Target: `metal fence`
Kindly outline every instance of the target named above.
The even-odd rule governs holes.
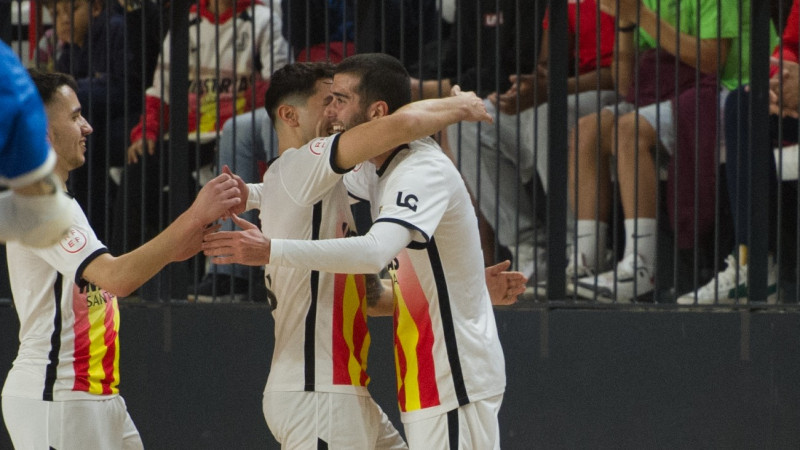
[[[62,0],[49,3],[15,0],[0,3],[0,33],[29,65],[72,73],[81,83],[79,97],[94,131],[85,167],[72,173],[69,184],[100,237],[115,254],[128,251],[150,238],[187,207],[203,181],[227,163],[248,182],[257,182],[264,163],[276,155],[276,139],[261,105],[271,72],[292,60],[341,59],[356,52],[384,52],[396,56],[409,68],[415,97],[445,96],[453,83],[480,94],[495,117],[494,125],[457,124],[437,136],[456,162],[475,199],[487,265],[508,257],[532,279],[522,305],[537,307],[718,307],[796,307],[800,253],[797,183],[797,42],[782,30],[798,30],[792,1],[696,0],[667,1],[399,0],[263,0],[259,2],[215,0]],[[264,301],[263,270],[214,266],[199,256],[187,264],[172,264],[138,292],[141,299],[159,301]],[[783,118],[770,112],[770,103],[791,109]],[[769,59],[777,43],[780,57],[772,66]],[[621,6],[617,19],[603,12]]]

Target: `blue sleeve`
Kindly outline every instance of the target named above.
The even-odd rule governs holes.
[[[48,162],[49,146],[46,135],[46,118],[42,102],[34,85],[27,72],[11,49],[0,41],[0,80],[4,80],[0,85],[0,184],[13,186],[28,183],[49,171],[45,166]]]

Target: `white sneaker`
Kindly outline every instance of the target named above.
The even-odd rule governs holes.
[[[695,291],[684,294],[677,299],[677,303],[683,305],[690,305],[695,304],[695,294],[697,299],[697,304],[708,305],[717,303],[722,304],[731,304],[742,303],[748,303],[748,288],[747,284],[748,272],[748,266],[738,264],[734,255],[729,255],[726,259],[727,267],[705,285]],[[777,298],[777,267],[769,257],[768,270],[768,279],[767,288],[768,292],[767,303],[774,304]]]
[[[537,280],[546,280],[547,274],[546,247],[536,246],[529,243],[524,243],[520,242],[517,249],[515,246],[509,247],[511,253],[515,264],[515,269],[524,274],[529,280],[528,285],[535,285]]]
[[[576,262],[574,253],[569,252],[568,260],[568,264],[566,268],[566,286],[565,293],[566,297],[572,297],[575,293],[575,286],[579,279],[587,277],[594,277],[595,273],[593,269],[586,264],[586,259],[584,253],[578,253]],[[547,297],[547,281],[543,280],[536,284],[536,294],[541,297]],[[609,264],[611,257],[607,254],[612,251],[608,250],[604,254],[603,260],[600,263],[600,270],[604,270]]]
[[[578,279],[574,286],[577,295],[588,299],[593,299],[597,297],[598,301],[607,302],[629,302],[643,295],[653,292],[655,285],[655,277],[653,269],[645,264],[641,256],[630,253],[623,258],[617,265],[616,270],[607,271],[596,276],[592,275]]]

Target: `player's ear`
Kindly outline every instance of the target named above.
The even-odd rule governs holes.
[[[293,105],[283,104],[277,107],[277,117],[286,124],[291,127],[295,127],[299,126],[299,123],[297,113],[297,109]]]
[[[386,116],[389,114],[388,109],[388,104],[384,101],[376,101],[371,104],[368,109],[367,113],[370,120]]]

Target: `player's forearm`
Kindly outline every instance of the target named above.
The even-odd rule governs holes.
[[[198,253],[203,234],[199,231],[200,225],[195,223],[188,213],[184,213],[160,234],[154,238],[133,251],[117,257],[106,255],[92,262],[86,269],[84,273],[84,278],[118,296],[124,297],[129,295],[151,278],[168,264],[181,259],[181,255],[189,252]]]
[[[375,157],[405,143],[431,135],[453,123],[463,120],[483,120],[486,113],[481,100],[472,94],[463,93],[458,95],[440,99],[423,100],[406,105],[390,115],[361,124],[342,134],[339,141],[339,150],[336,155],[336,163],[338,167],[349,168],[357,164]]]
[[[287,266],[307,270],[315,270],[336,273],[372,274],[380,272],[411,240],[411,232],[401,225],[385,222],[374,223],[367,235],[347,238],[312,241],[300,240],[272,239],[269,264]]]

